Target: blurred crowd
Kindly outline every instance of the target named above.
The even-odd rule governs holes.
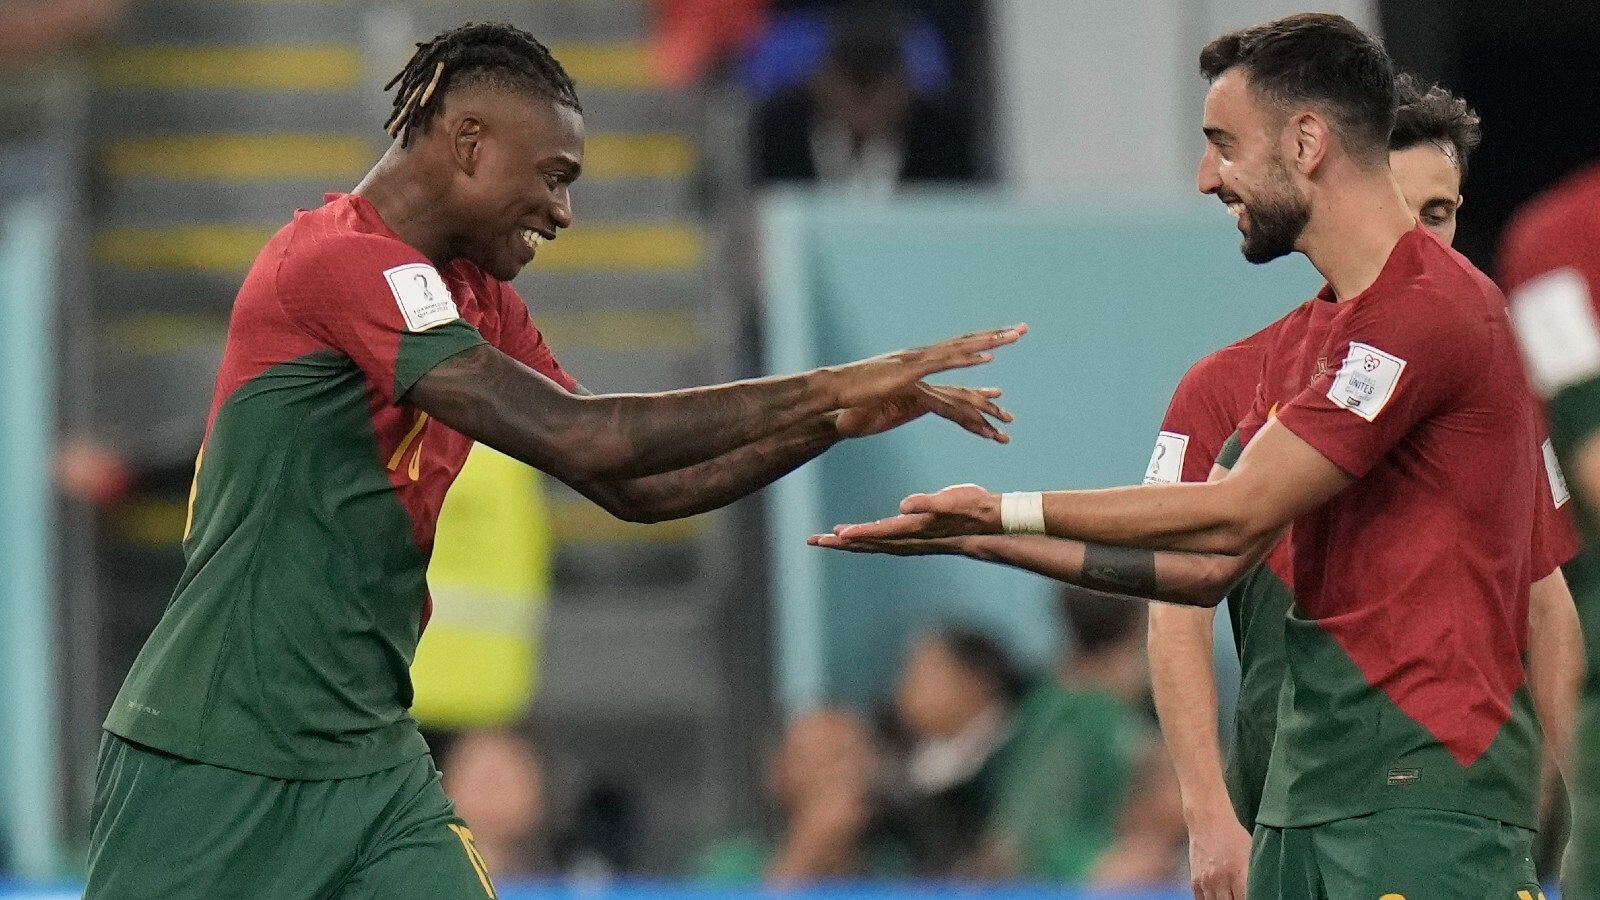
[[[978,629],[954,625],[916,635],[904,654],[891,700],[883,710],[822,706],[796,714],[774,736],[765,763],[764,819],[759,824],[708,843],[683,874],[722,886],[915,877],[964,881],[1033,880],[1116,886],[1169,880],[1182,870],[1186,836],[1175,778],[1157,737],[1144,661],[1145,607],[1068,586],[1059,595],[1059,614],[1071,646],[1048,672],[1021,669],[1001,643]],[[530,733],[514,730],[472,731],[438,738],[444,783],[473,830],[490,870],[509,876],[600,876],[625,870],[629,836],[626,797],[602,790],[564,808],[545,799],[550,767]]]

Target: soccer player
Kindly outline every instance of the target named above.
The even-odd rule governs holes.
[[[1216,481],[999,496],[972,484],[907,498],[897,516],[812,537],[815,545],[866,552],[959,554],[1018,565],[1098,589],[1210,606],[1264,557],[1289,525],[1295,609],[1284,625],[1286,671],[1275,740],[1257,818],[1248,886],[1251,898],[1534,896],[1540,888],[1527,851],[1534,823],[1539,741],[1523,683],[1536,512],[1543,469],[1531,396],[1514,349],[1503,298],[1490,281],[1418,224],[1394,181],[1387,156],[1395,102],[1393,65],[1380,45],[1342,17],[1305,13],[1224,35],[1200,54],[1208,90],[1198,185],[1237,214],[1245,258],[1260,264],[1297,250],[1327,279],[1295,340],[1274,339],[1250,412],[1239,429],[1243,453],[1229,475]],[[993,534],[1035,534],[1026,542]]]
[[[491,879],[447,796],[411,716],[408,667],[429,613],[425,569],[443,496],[475,439],[559,477],[618,516],[647,522],[715,509],[762,486],[844,438],[877,433],[931,411],[998,441],[996,391],[926,386],[924,375],[983,362],[1026,329],[1021,325],[799,375],[659,394],[587,396],[555,359],[509,280],[573,219],[569,191],[583,164],[583,120],[573,84],[543,45],[509,25],[470,25],[425,42],[399,75],[389,150],[353,192],[296,215],[262,250],[237,297],[189,505],[185,575],[106,718],[93,818],[88,898],[493,898]]]
[[[1196,898],[1244,898],[1251,837],[1273,739],[1283,670],[1283,624],[1292,603],[1289,546],[1282,540],[1264,563],[1228,592],[1228,612],[1242,673],[1226,768],[1222,765],[1217,732],[1218,707],[1212,658],[1213,608],[1157,604],[1151,607],[1148,645],[1156,707],[1180,782],[1190,838],[1190,875]],[[1207,481],[1225,446],[1238,451],[1228,439],[1254,398],[1264,356],[1281,324],[1277,322],[1198,361],[1182,378],[1164,419],[1145,482]],[[1398,105],[1388,158],[1398,186],[1417,220],[1447,245],[1453,240],[1469,156],[1481,139],[1478,117],[1464,101],[1438,86],[1425,87],[1409,74],[1396,78]],[[1557,511],[1561,497],[1545,505],[1551,537],[1531,591],[1529,683],[1547,745],[1559,755],[1571,731],[1572,690],[1583,661],[1571,597],[1558,566],[1575,552],[1569,529]]]
[[[1520,212],[1510,227],[1501,254],[1503,282],[1510,292],[1513,320],[1535,387],[1547,404],[1555,450],[1572,481],[1586,550],[1570,569],[1584,626],[1589,662],[1571,772],[1574,826],[1564,874],[1564,896],[1581,900],[1600,899],[1600,592],[1596,511],[1600,509],[1600,337],[1600,201],[1600,165],[1595,165],[1559,184]]]

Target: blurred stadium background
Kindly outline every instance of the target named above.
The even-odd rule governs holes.
[[[233,293],[255,252],[293,210],[352,187],[383,149],[384,82],[418,41],[465,20],[511,21],[546,41],[577,80],[589,131],[585,176],[575,191],[577,222],[517,283],[564,364],[594,390],[658,390],[844,360],[977,327],[1027,320],[1036,332],[981,378],[1007,387],[1016,443],[998,449],[927,422],[826,456],[760,496],[713,515],[650,527],[617,522],[555,483],[480,453],[448,504],[432,578],[439,611],[418,659],[419,705],[454,793],[510,897],[643,884],[656,893],[753,889],[808,827],[849,843],[871,888],[829,888],[818,896],[892,896],[901,877],[939,884],[1008,881],[1016,898],[1143,883],[1151,897],[1183,896],[1183,826],[1141,685],[1139,621],[1106,616],[1034,579],[972,565],[825,557],[802,546],[810,530],[887,507],[908,491],[973,479],[997,488],[1108,485],[1138,480],[1170,388],[1192,360],[1276,317],[1318,283],[1302,260],[1251,270],[1221,209],[1193,191],[1202,84],[1193,57],[1211,35],[1304,8],[1280,0],[0,0],[0,638],[0,896],[69,896],[81,870],[100,719],[178,577],[184,504]],[[1382,33],[1399,64],[1461,92],[1485,117],[1457,246],[1487,269],[1501,225],[1518,203],[1600,150],[1600,11],[1586,0],[1342,0],[1321,4]],[[1052,720],[1042,754],[1067,762],[1046,772],[1014,744],[1040,687],[1111,706]],[[871,808],[825,809],[832,779],[853,787]],[[962,735],[971,739],[948,772],[926,764]],[[1020,809],[1017,795],[1060,797],[1051,810]]]

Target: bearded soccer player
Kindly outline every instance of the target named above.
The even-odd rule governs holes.
[[[190,503],[185,574],[106,719],[94,809],[88,898],[493,898],[492,881],[445,793],[411,716],[408,667],[429,612],[424,574],[442,499],[475,439],[559,477],[618,516],[649,522],[711,510],[749,493],[843,439],[882,431],[932,411],[991,439],[1005,439],[987,417],[1009,420],[988,391],[928,386],[920,379],[935,372],[982,363],[1026,329],[1004,329],[801,375],[659,394],[587,396],[557,362],[509,281],[572,219],[569,190],[583,163],[583,120],[572,82],[542,44],[510,26],[472,24],[423,44],[399,76],[390,149],[352,193],[299,213],[262,250],[236,300]]]
[[[1521,211],[1510,227],[1501,255],[1503,282],[1510,292],[1513,320],[1535,386],[1547,405],[1555,451],[1572,480],[1586,550],[1570,569],[1584,627],[1589,663],[1573,756],[1572,788],[1574,826],[1564,874],[1564,896],[1578,900],[1600,900],[1600,554],[1600,403],[1600,216],[1600,165],[1593,166],[1561,183]]]
[[[1512,897],[1540,890],[1528,851],[1535,814],[1540,739],[1527,700],[1524,667],[1542,465],[1533,401],[1514,346],[1503,297],[1489,280],[1417,223],[1394,180],[1387,155],[1395,108],[1393,64],[1379,44],[1341,16],[1306,13],[1224,35],[1200,54],[1208,90],[1198,186],[1237,212],[1246,259],[1261,264],[1296,250],[1306,255],[1326,279],[1298,341],[1274,340],[1240,438],[1244,451],[1229,475],[1216,481],[999,496],[972,484],[907,498],[897,516],[812,537],[822,547],[886,553],[954,553],[1018,565],[1102,590],[1209,606],[1266,556],[1289,525],[1295,608],[1285,623],[1286,674],[1273,750],[1257,816],[1248,886],[1251,898]]]
[[[1292,604],[1289,542],[1280,540],[1265,561],[1228,592],[1228,612],[1241,673],[1235,719],[1224,768],[1217,731],[1218,705],[1212,654],[1213,608],[1155,604],[1150,611],[1148,647],[1156,706],[1181,787],[1189,833],[1191,884],[1198,900],[1243,898],[1253,829],[1274,736],[1283,668],[1283,624]],[[1237,457],[1237,442],[1228,440],[1252,403],[1266,352],[1283,324],[1304,321],[1293,314],[1202,359],[1183,376],[1167,411],[1145,481],[1151,483],[1196,482],[1224,474]],[[1425,87],[1409,74],[1396,78],[1396,123],[1390,137],[1390,167],[1413,215],[1445,245],[1453,241],[1468,160],[1481,138],[1478,117],[1462,99],[1437,86]],[[1560,507],[1565,493],[1541,504],[1547,517],[1544,555],[1531,590],[1529,684],[1546,743],[1559,757],[1571,732],[1573,697],[1583,659],[1572,600],[1558,565],[1570,560],[1576,549]]]

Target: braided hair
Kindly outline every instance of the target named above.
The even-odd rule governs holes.
[[[415,129],[425,130],[441,104],[433,101],[442,97],[453,87],[483,79],[493,80],[528,88],[561,105],[582,113],[573,81],[545,45],[520,28],[504,23],[469,23],[438,34],[433,40],[417,44],[417,50],[405,66],[384,87],[385,92],[399,85],[393,101],[393,112],[385,127],[391,137],[399,137],[403,148],[407,146]]]

